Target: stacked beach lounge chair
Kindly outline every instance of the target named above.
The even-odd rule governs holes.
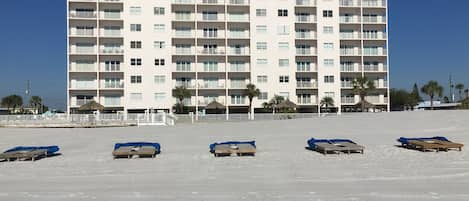
[[[256,150],[256,148],[255,141],[247,141],[243,142],[239,141],[230,141],[226,142],[223,142],[210,144],[210,152],[213,153],[215,157],[226,156],[236,155],[237,156],[255,156]]]
[[[19,146],[8,150],[0,154],[0,160],[12,161],[15,160],[19,161],[22,160],[30,160],[34,161],[41,158],[46,157],[53,155],[60,150],[58,146]]]
[[[112,153],[114,159],[119,158],[131,158],[134,156],[138,156],[139,158],[146,157],[150,157],[154,158],[156,155],[160,153],[161,148],[159,143],[141,142],[130,142],[128,143],[116,143],[114,147],[114,151]]]
[[[416,149],[424,152],[427,151],[434,151],[438,152],[441,150],[447,151],[452,149],[456,149],[457,150],[462,151],[463,144],[451,142],[447,138],[438,136],[437,137],[417,138],[410,138],[402,137],[397,140],[397,141],[401,143],[402,147],[404,147],[410,149]]]
[[[345,153],[349,154],[354,153],[359,153],[363,154],[364,152],[364,146],[359,145],[352,141],[353,140],[345,139],[319,139],[311,138],[311,139],[307,141],[309,150],[313,150],[322,153],[325,155],[332,153],[336,154]]]

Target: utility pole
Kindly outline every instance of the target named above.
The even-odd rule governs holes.
[[[25,99],[26,102],[27,100],[26,105],[29,106],[29,101],[30,91],[31,93],[30,88],[30,80],[27,80],[25,93],[25,97],[26,101]]]
[[[453,103],[455,98],[454,93],[454,86],[451,74],[450,73],[449,80],[450,86],[450,90],[451,102]]]

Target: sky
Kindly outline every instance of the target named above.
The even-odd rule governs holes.
[[[415,82],[420,86],[429,80],[436,80],[449,91],[448,86],[450,73],[455,81],[469,87],[469,15],[467,11],[469,0],[389,0],[389,39],[390,65],[390,84],[392,88],[401,88],[410,89]],[[64,109],[66,104],[66,0],[15,0],[13,1],[4,1],[0,7],[0,97],[12,94],[24,95],[27,80],[31,81],[31,95],[41,96],[46,104],[52,108]]]

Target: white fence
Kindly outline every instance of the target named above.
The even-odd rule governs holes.
[[[0,115],[0,127],[105,127],[112,126],[155,125],[175,125],[176,116],[165,113],[128,114],[71,114],[69,115],[65,114],[43,115]]]
[[[234,121],[251,121],[248,114],[228,114],[228,119],[226,114],[201,114],[196,118],[195,114],[191,115],[192,114],[179,114],[174,116],[178,117],[176,123],[207,122],[211,122]],[[335,116],[338,114],[324,114],[326,113],[321,114],[315,113],[274,113],[276,114],[268,113],[256,113],[254,116],[254,120],[281,120],[294,119],[315,118],[319,116],[319,115],[324,116],[328,116],[332,115]]]

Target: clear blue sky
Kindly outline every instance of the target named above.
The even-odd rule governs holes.
[[[467,11],[469,0],[389,0],[390,4],[390,65],[391,87],[410,89],[415,81],[420,85],[433,78],[447,87],[449,74],[452,74],[455,80],[469,86],[469,15]],[[43,96],[46,104],[54,108],[64,108],[66,103],[66,0],[15,0],[1,2],[0,11],[0,97],[15,93],[23,95],[27,79],[31,80],[32,94]]]

